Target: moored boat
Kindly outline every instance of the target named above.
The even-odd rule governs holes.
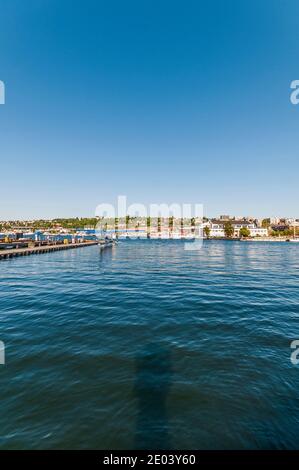
[[[98,247],[99,245],[100,250],[105,249],[105,248],[114,246],[117,242],[114,239],[106,237],[107,238],[100,240],[98,243]]]

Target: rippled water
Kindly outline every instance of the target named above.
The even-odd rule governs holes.
[[[167,448],[204,449],[299,448],[299,368],[290,363],[290,341],[299,338],[299,245],[283,243],[206,242],[200,252],[184,251],[182,241],[146,241],[121,241],[118,246],[99,254],[97,246],[10,260],[0,262],[0,339],[6,343],[6,366],[0,366],[1,387],[0,448]]]

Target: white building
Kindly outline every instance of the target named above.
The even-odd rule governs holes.
[[[254,227],[249,229],[250,231],[250,236],[253,237],[268,237],[269,233],[267,228]]]
[[[230,220],[229,223],[234,227],[234,233],[233,237],[238,238],[240,235],[240,228],[248,228],[251,237],[268,237],[268,228],[263,228],[257,227],[254,223],[243,220]],[[225,229],[224,231],[225,222],[222,220],[212,219],[212,220],[204,224],[204,226],[208,226],[210,229],[210,237],[225,237]]]

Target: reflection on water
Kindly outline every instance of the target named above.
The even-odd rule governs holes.
[[[115,253],[116,247],[117,246],[114,245],[106,247],[102,249],[101,249],[98,247],[97,246],[99,253],[99,259],[102,261],[109,261],[113,257]]]
[[[136,379],[135,390],[138,401],[138,410],[137,425],[135,447],[138,449],[171,449],[168,430],[168,422],[166,406],[167,397],[171,383],[172,370],[170,353],[166,347],[158,343],[153,342],[146,345],[136,360]]]

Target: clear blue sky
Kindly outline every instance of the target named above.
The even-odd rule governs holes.
[[[299,216],[298,206],[299,194],[299,108],[290,104],[290,81],[299,78],[299,5],[298,0],[193,0],[116,0],[112,1],[90,0],[1,0],[0,57],[0,79],[6,83],[6,104],[0,107],[0,219],[71,216],[92,216],[97,204],[104,202],[113,203],[119,194],[127,195],[130,203],[203,203],[206,215],[227,214]]]

